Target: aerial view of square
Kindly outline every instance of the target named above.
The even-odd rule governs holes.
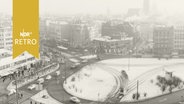
[[[34,57],[28,50],[24,52],[16,58],[13,58],[13,12],[12,8],[13,0],[0,0],[0,104],[184,104],[184,13],[183,0],[39,0],[39,58]],[[25,42],[27,44],[37,44],[36,38]],[[25,44],[24,40],[17,40],[17,44]],[[22,33],[23,38],[32,34],[30,31],[27,35]],[[30,50],[36,50],[34,47]]]

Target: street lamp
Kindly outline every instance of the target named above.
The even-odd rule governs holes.
[[[18,92],[17,79],[17,73],[15,71],[13,74],[15,81],[15,87],[16,93],[15,91],[16,95],[16,104],[19,104],[18,99]]]
[[[138,100],[139,94],[138,90],[139,88],[139,80],[137,80],[137,93],[136,100]]]
[[[129,50],[128,53],[129,57],[128,55],[128,71],[130,68],[130,53],[132,53],[132,50]]]
[[[98,104],[99,104],[99,99],[100,93],[98,93]]]

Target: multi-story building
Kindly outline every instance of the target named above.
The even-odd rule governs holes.
[[[57,41],[62,41],[62,40],[67,38],[68,32],[68,23],[64,21],[52,21],[49,23],[48,30],[48,36],[49,34],[48,38],[52,38],[56,40]]]
[[[90,33],[89,32],[89,28],[87,24],[79,22],[73,22],[75,23],[71,22],[71,23],[64,21],[50,21],[48,27],[48,33],[47,37],[50,39],[54,39],[58,42],[69,45],[69,46],[74,47],[82,47],[88,42],[89,42],[90,39],[89,38]]]
[[[40,60],[36,59],[30,54],[26,52],[23,52],[25,53],[21,55],[14,59],[12,57],[11,51],[8,51],[4,49],[1,49],[0,52],[1,50],[0,55],[0,76],[5,76],[9,74],[13,74],[12,73],[17,71],[20,68],[29,68],[37,62]]]
[[[0,26],[0,49],[4,48],[10,50],[12,49],[12,27],[11,29],[12,25],[12,21],[11,18],[7,17],[3,17],[2,19],[1,17]]]
[[[133,38],[116,39],[111,39],[107,37],[103,37],[101,38],[97,38],[93,40],[93,45],[94,43],[93,47],[96,49],[94,49],[95,53],[105,53],[109,54],[107,53],[114,54],[125,54],[123,55],[127,54],[128,50],[130,50],[131,46],[132,48],[133,42]]]
[[[173,48],[175,53],[176,51],[179,55],[180,54],[184,53],[184,25],[178,24],[179,25],[175,25],[174,28],[174,34],[173,45],[174,47]]]
[[[143,40],[148,41],[152,41],[153,39],[153,31],[154,25],[151,23],[142,23],[138,25],[138,29],[140,33],[140,36]]]
[[[10,50],[12,49],[12,28],[10,27],[0,27],[0,48],[4,48]]]
[[[70,46],[75,47],[84,47],[84,45],[88,43],[90,41],[89,36],[89,29],[87,25],[85,24],[71,24],[69,25],[69,29],[68,33],[69,32],[68,34],[69,38],[68,36],[68,41],[70,45]]]
[[[0,27],[8,27],[12,26],[12,23],[11,18],[0,18],[1,22],[0,20]]]
[[[47,19],[41,19],[40,17],[39,23],[39,27],[40,25],[39,30],[40,39],[45,39],[47,34],[47,24],[46,23]]]
[[[159,57],[163,57],[170,56],[172,54],[173,50],[173,39],[174,29],[173,27],[161,26],[156,26],[153,31],[153,45],[154,43],[153,49],[155,56]]]
[[[103,22],[101,32],[102,36],[108,36],[114,39],[119,39],[123,37],[132,37],[134,34],[134,30],[133,26],[129,23],[128,22],[116,21],[112,21],[104,23]]]

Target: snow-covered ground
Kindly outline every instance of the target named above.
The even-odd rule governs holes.
[[[98,101],[104,101],[113,88],[117,86],[116,81],[116,80],[113,75],[112,75],[108,72],[100,69],[94,65],[89,65],[85,67],[78,72],[68,78],[63,85],[66,91],[72,95],[77,97],[89,100]]]
[[[64,104],[60,102],[51,97],[48,93],[47,90],[43,90],[41,91],[35,95],[31,97],[31,99],[34,103],[35,101],[35,104],[37,103],[37,104],[41,103],[40,104],[42,103],[43,104]],[[46,98],[43,97],[44,95],[45,97]]]
[[[97,55],[87,55],[89,56],[85,56],[79,57],[82,59],[90,59],[97,58]]]
[[[126,89],[126,94],[122,99],[121,101],[132,101],[132,95],[138,90],[136,89],[137,79],[139,82],[139,92],[141,95],[140,99],[143,99],[160,95],[162,93],[160,89],[156,84],[156,77],[159,75],[163,76],[165,75],[165,71],[168,71],[173,72],[174,76],[176,76],[184,80],[184,76],[182,75],[184,72],[183,67],[184,69],[184,59],[172,59],[168,60],[164,59],[161,60],[148,58],[144,59],[145,58],[125,58],[121,59],[115,59],[103,60],[92,65],[87,66],[83,68],[77,73],[69,77],[64,85],[65,90],[69,93],[80,98],[97,101],[98,100],[104,101],[112,91],[115,91],[114,88],[117,87],[117,79],[114,75],[114,74],[108,71],[108,69],[114,70],[118,72],[120,72],[123,70],[127,73],[129,78],[129,82]],[[148,93],[146,97],[143,97],[144,92]],[[71,81],[73,77],[75,77],[75,81]],[[105,66],[106,67],[101,67],[101,66]],[[153,82],[150,81],[153,80]]]
[[[139,86],[139,90],[138,88],[140,95],[141,95],[140,100],[143,99],[149,98],[164,94],[169,93],[169,90],[167,90],[164,92],[161,91],[161,88],[156,85],[157,81],[158,82],[156,78],[157,78],[158,75],[164,77],[165,75],[166,70],[168,72],[173,72],[173,75],[180,78],[180,79],[184,81],[184,75],[183,77],[184,72],[183,67],[184,69],[184,63],[179,63],[181,64],[177,64],[165,66],[157,68],[158,69],[160,69],[156,72],[155,72],[148,76],[146,78]],[[121,101],[131,101],[132,99],[132,95],[137,92],[137,89],[135,88],[125,96]],[[173,91],[179,90],[179,88],[175,88]],[[144,97],[144,93],[147,93],[146,97]]]
[[[155,59],[151,58],[144,58],[146,59],[140,58],[125,58],[121,59],[113,59],[105,60],[98,62],[98,64],[102,64],[113,68],[119,71],[124,70],[126,71],[129,77],[129,79],[130,81],[136,78],[146,72],[152,69],[159,68],[157,67],[162,67],[168,65],[172,65],[182,63],[184,63],[184,59],[174,59],[168,60],[164,59],[160,60],[153,58]]]
[[[64,50],[68,50],[68,48],[61,46],[56,46],[59,48]]]
[[[74,58],[72,58],[68,59],[72,62],[77,63],[81,62],[80,61]]]

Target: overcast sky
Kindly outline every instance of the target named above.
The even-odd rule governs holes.
[[[142,8],[143,2],[143,0],[40,0],[40,14],[48,13],[61,14],[71,14],[82,13],[87,14],[85,13],[92,14],[103,14],[107,13],[107,9],[109,8],[111,14],[122,14],[122,13],[127,11],[128,8]],[[156,6],[157,7],[159,11],[164,12],[171,13],[169,14],[178,13],[183,13],[184,15],[184,8],[183,3],[184,5],[184,0],[157,0]],[[0,12],[12,14],[12,0],[0,0]]]

